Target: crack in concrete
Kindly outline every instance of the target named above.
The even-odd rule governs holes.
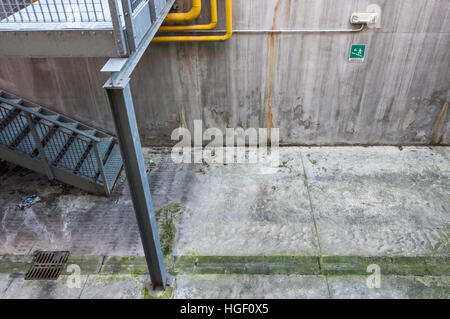
[[[89,279],[90,275],[87,275],[87,276],[82,288],[81,289],[80,293],[77,298],[77,299],[81,299],[82,293],[83,293]]]
[[[313,221],[315,233],[317,241],[318,249],[318,263],[320,272],[324,277],[326,282],[328,294],[328,295],[331,300],[331,294],[327,276],[323,272],[321,262],[322,253],[321,250],[320,238],[319,236],[318,229],[315,216],[314,215],[314,210],[310,190],[310,186],[308,182],[308,179],[306,169],[304,163],[303,154],[302,152],[300,157],[302,165],[304,177],[304,183],[307,191],[309,203],[310,205],[310,213]]]
[[[98,275],[99,274],[102,272],[103,268],[103,267],[105,264],[105,262],[107,258],[107,256],[102,256],[102,261],[98,271]]]
[[[8,281],[8,286],[6,288],[2,293],[2,295],[6,295],[6,293],[12,284],[15,279],[14,278]]]

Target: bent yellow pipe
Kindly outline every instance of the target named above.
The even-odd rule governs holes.
[[[166,17],[164,21],[165,22],[188,22],[194,20],[200,15],[202,7],[201,0],[192,0],[192,7],[190,11],[183,13],[169,13]]]
[[[158,31],[166,32],[169,31],[179,31],[200,30],[210,30],[215,28],[217,24],[218,20],[217,7],[217,0],[212,0],[210,1],[211,5],[211,22],[208,24],[200,25],[196,25],[174,26],[161,26]]]
[[[232,0],[226,0],[226,11],[227,31],[225,35],[219,36],[177,36],[157,37],[153,38],[152,42],[208,42],[221,41],[225,41],[231,38],[232,34]]]

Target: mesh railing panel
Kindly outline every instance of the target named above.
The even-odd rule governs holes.
[[[0,0],[0,23],[49,23],[54,22],[58,23],[79,22],[111,22],[111,17],[109,9],[108,0],[19,0]]]

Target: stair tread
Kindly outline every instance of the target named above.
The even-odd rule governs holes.
[[[18,136],[19,138],[19,136],[28,125],[27,124],[26,118],[23,117],[18,114],[0,131],[0,143],[1,143],[8,146],[15,141]]]
[[[11,99],[7,99],[10,101],[16,104],[19,104],[24,100],[20,98],[13,98]]]
[[[89,135],[95,136],[95,133],[98,131],[92,130],[81,130],[81,132],[82,132]]]
[[[75,169],[77,164],[80,160],[87,148],[89,144],[87,143],[83,143],[76,139],[67,147],[67,148],[65,152],[62,156],[61,158],[56,164],[57,167],[73,172]]]
[[[123,161],[121,156],[119,144],[116,143],[108,157],[108,158],[104,166],[105,177],[110,188],[112,188],[114,185],[123,165]]]
[[[95,134],[98,132],[94,130],[79,130],[82,132],[88,135],[96,137],[95,136]],[[89,138],[85,136],[81,135],[80,134],[80,138],[82,138],[84,140],[89,140]]]
[[[17,147],[18,150],[30,155],[37,149],[37,146],[35,142],[34,137],[31,131],[30,132],[22,141]],[[42,142],[43,138],[47,135],[50,129],[50,126],[44,125],[40,125],[42,126],[36,127],[36,132],[38,136],[40,141]]]
[[[39,119],[39,122],[41,122],[47,125],[54,126],[54,123],[48,120],[44,119]],[[46,115],[46,117],[52,120],[56,120],[60,117],[57,115]]]
[[[0,102],[0,106],[3,108],[4,108],[8,110],[13,110],[14,108],[14,107],[6,103],[2,102]],[[3,111],[2,113],[4,113]]]
[[[15,108],[12,106],[6,103],[1,103],[0,106],[0,123],[4,122],[9,116],[14,115],[14,117],[17,116],[18,112],[12,113],[10,113],[15,111]]]
[[[102,138],[97,147],[98,147],[99,154],[101,159],[103,160],[106,153],[110,147],[111,144],[114,140],[114,138],[110,137],[106,138]]]
[[[27,108],[35,112],[39,113],[39,112],[42,108],[38,106],[27,106]]]
[[[79,172],[85,176],[89,176],[93,178],[97,175],[98,171],[98,165],[94,149],[91,150],[83,163],[80,168]],[[109,138],[103,138],[98,142],[97,146],[100,158],[103,160],[107,151],[109,150],[111,143],[115,140],[111,137]]]

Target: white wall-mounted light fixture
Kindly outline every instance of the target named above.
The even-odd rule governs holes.
[[[365,24],[370,27],[372,26],[376,26],[378,24],[380,17],[379,13],[354,13],[351,15],[350,22],[353,24],[358,24],[360,25]]]

